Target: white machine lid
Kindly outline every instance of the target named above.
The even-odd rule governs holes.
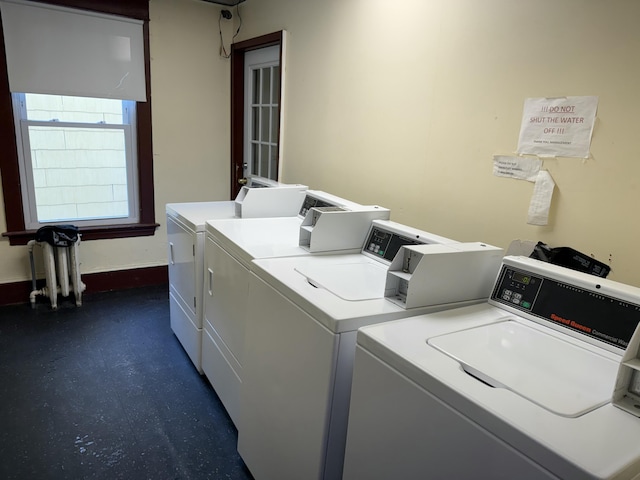
[[[284,258],[267,258],[254,260],[251,267],[254,274],[282,295],[290,300],[333,333],[354,331],[363,326],[409,316],[472,304],[477,302],[460,302],[453,304],[419,307],[407,310],[385,299],[382,294],[369,298],[354,301],[343,298],[325,288],[312,284],[303,272],[312,276],[317,282],[319,278],[327,280],[330,286],[336,290],[337,274],[334,279],[328,280],[330,273],[339,271],[349,266],[361,272],[367,271],[368,267],[362,265],[379,263],[359,253],[350,254],[310,255]],[[341,295],[359,298],[371,296],[371,291],[366,290],[362,284],[347,286],[342,284]],[[368,270],[381,279],[367,277],[365,282],[383,282],[386,275],[386,268],[381,264],[377,270]],[[327,278],[323,278],[316,273],[324,274]]]
[[[280,217],[275,218],[224,219],[208,221],[206,225],[207,234],[213,237],[224,249],[248,263],[254,259],[263,258],[281,257],[306,255],[310,253],[299,246],[299,229],[302,220],[298,217]]]
[[[235,217],[235,205],[233,201],[215,201],[213,202],[200,202],[172,203],[166,205],[166,213],[171,216],[178,219],[195,231],[204,231],[206,221],[213,219],[230,219]]]
[[[527,399],[556,414],[568,417],[577,417],[609,402],[614,386],[618,364],[612,360],[548,333],[516,321],[508,320],[448,334],[428,339],[428,344],[458,361],[466,372],[495,387],[507,389]]]
[[[322,288],[347,301],[360,301],[383,297],[385,287],[387,266],[370,260],[359,261],[345,259],[344,263],[318,264],[306,264],[295,267],[295,271],[306,277],[311,284],[317,287]]]

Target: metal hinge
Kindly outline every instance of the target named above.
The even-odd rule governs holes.
[[[195,244],[193,244],[192,247],[192,254],[195,258]]]

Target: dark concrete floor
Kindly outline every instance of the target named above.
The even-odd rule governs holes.
[[[170,329],[167,287],[149,287],[115,292],[85,295],[81,308],[62,298],[57,312],[42,298],[34,310],[27,305],[0,307],[0,479],[247,479],[252,478],[236,451],[237,432],[208,381],[199,375]]]

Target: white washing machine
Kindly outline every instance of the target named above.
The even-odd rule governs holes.
[[[201,342],[203,323],[203,294],[205,222],[210,219],[233,218],[237,216],[253,217],[266,216],[296,216],[305,197],[306,186],[281,184],[272,180],[259,177],[250,177],[248,185],[244,186],[234,201],[176,203],[166,204],[170,314],[171,328],[190,358],[199,373],[203,373],[201,365]]]
[[[204,373],[216,391],[234,424],[239,424],[239,392],[242,379],[244,339],[249,274],[252,259],[312,254],[310,249],[299,246],[301,226],[305,218],[319,218],[312,234],[321,238],[320,246],[314,241],[314,251],[323,252],[334,250],[358,251],[363,238],[373,219],[390,217],[389,209],[377,206],[363,206],[323,192],[308,191],[298,217],[288,218],[211,220],[206,225],[205,260],[205,289],[204,332],[202,339],[202,364]],[[328,229],[332,235],[325,234]]]
[[[256,480],[279,479],[340,479],[342,470],[353,362],[357,329],[362,326],[483,301],[488,297],[503,254],[501,249],[481,244],[463,244],[391,222],[375,221],[359,254],[352,254],[255,260],[249,284],[243,377],[240,396],[241,420],[238,426],[238,451]],[[421,305],[406,309],[400,303],[412,297],[386,288],[388,278],[396,279],[398,272],[390,272],[393,258],[415,257],[423,254],[423,261],[416,260],[401,274],[407,277],[413,272],[420,283],[420,265],[427,263],[433,267],[430,276],[448,284],[446,291],[440,289]],[[470,262],[459,262],[466,257]]]
[[[505,257],[489,301],[475,306],[410,318],[361,329],[358,334],[343,479],[435,478],[440,479],[623,479],[640,478],[640,419],[612,405],[611,399],[622,354],[640,319],[640,289],[522,257]]]

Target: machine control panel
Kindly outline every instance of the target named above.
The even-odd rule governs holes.
[[[331,207],[335,206],[328,202],[314,197],[311,195],[306,195],[303,203],[301,207],[299,212],[299,216],[303,218],[307,215],[308,211],[312,208]]]
[[[378,227],[373,227],[364,245],[363,251],[370,254],[388,261],[392,261],[401,247],[405,245],[420,245],[426,243],[417,239],[412,239],[392,232]]]
[[[512,269],[506,269],[503,281],[502,288],[499,294],[501,300],[512,305],[528,311],[531,309],[539,290],[539,288],[542,283],[542,279],[531,274],[517,271]]]
[[[534,273],[503,265],[490,298],[496,302],[529,314],[553,324],[596,339],[622,349],[626,348],[640,320],[640,305],[632,303],[598,292],[599,284],[592,289],[586,288]]]

